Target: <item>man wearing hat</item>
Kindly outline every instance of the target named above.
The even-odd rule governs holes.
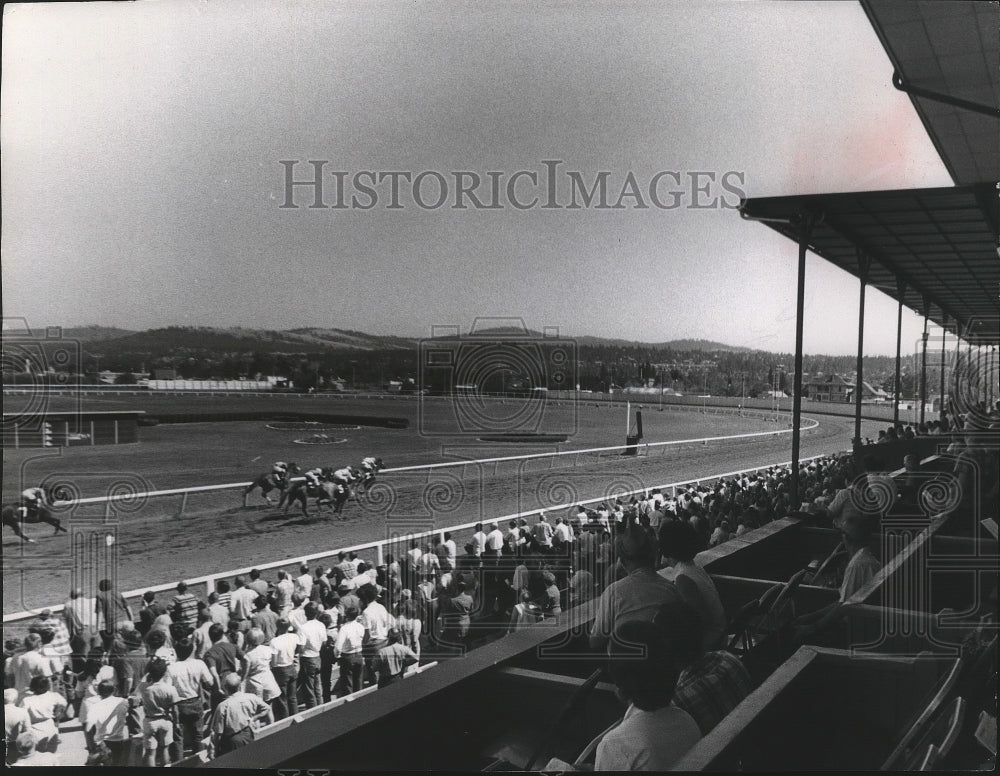
[[[664,604],[681,600],[674,584],[658,575],[654,567],[656,550],[648,534],[630,519],[625,525],[625,530],[615,539],[614,548],[617,559],[616,567],[621,577],[606,588],[598,601],[594,623],[590,635],[591,649],[604,650],[613,633],[622,623],[632,620],[652,621],[658,611]]]

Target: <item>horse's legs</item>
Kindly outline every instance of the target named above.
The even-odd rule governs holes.
[[[9,526],[22,541],[29,543],[36,543],[35,541],[23,533],[20,528],[19,522],[16,518],[11,521],[4,521],[3,525]]]
[[[57,535],[60,531],[68,533],[68,530],[61,525],[61,521],[57,518],[51,515],[40,517],[41,521],[54,526],[54,535]]]
[[[245,489],[243,494],[244,502],[244,508],[248,508],[248,501],[250,493],[256,488],[256,483],[253,483]]]

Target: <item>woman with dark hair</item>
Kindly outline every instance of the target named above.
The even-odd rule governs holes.
[[[667,771],[696,744],[701,736],[697,723],[688,713],[672,705],[678,675],[663,630],[650,622],[630,619],[619,626],[608,645],[609,671],[620,699],[629,705],[622,721],[606,733],[596,748],[595,771]]]
[[[64,697],[51,689],[51,682],[48,676],[34,676],[30,683],[30,694],[21,699],[21,706],[27,711],[31,725],[31,732],[35,738],[37,752],[55,752],[60,742],[58,724],[66,711],[67,703]]]
[[[694,560],[701,543],[693,527],[685,521],[669,522],[661,527],[659,538],[660,551],[670,566],[658,572],[666,579],[673,579],[682,600],[694,609],[704,624],[703,643],[706,650],[722,648],[727,624],[725,611],[712,579]]]

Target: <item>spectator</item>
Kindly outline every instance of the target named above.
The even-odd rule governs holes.
[[[401,634],[401,643],[410,648],[419,659],[421,653],[420,646],[420,638],[422,630],[422,608],[417,600],[413,598],[411,589],[403,589],[401,593],[401,599],[398,605],[397,614],[397,627]]]
[[[416,540],[412,540],[410,544],[410,548],[407,552],[409,562],[412,567],[416,568],[422,554],[423,554]]]
[[[541,596],[539,601],[540,607],[545,617],[549,618],[558,616],[561,612],[561,596],[559,588],[556,581],[556,576],[552,571],[546,570],[542,572],[542,581],[544,585],[544,591]]]
[[[273,708],[275,700],[281,695],[281,691],[272,673],[271,665],[275,654],[274,650],[265,644],[265,635],[261,629],[253,628],[246,634],[245,673],[245,690],[259,696]]]
[[[438,565],[442,572],[452,571],[453,567],[452,559],[450,553],[449,548],[441,537],[437,535],[433,542],[433,551],[438,560]]]
[[[437,555],[433,552],[431,547],[428,543],[425,547],[416,565],[417,570],[425,577],[435,577],[440,571],[440,562]]]
[[[275,587],[274,595],[276,612],[279,617],[287,617],[293,606],[292,601],[292,597],[294,593],[294,584],[285,571],[282,570],[278,572],[278,581]]]
[[[256,727],[261,723],[268,724],[273,719],[270,707],[258,696],[240,691],[240,677],[234,673],[226,676],[223,683],[224,698],[215,709],[210,726],[215,754],[217,756],[233,751],[248,744],[254,739]]]
[[[128,765],[130,740],[128,726],[129,703],[124,697],[115,697],[116,683],[108,678],[99,682],[97,686],[98,700],[91,705],[87,715],[86,730],[94,748],[92,754],[104,764],[114,767],[123,767]]]
[[[171,761],[170,750],[174,742],[174,733],[178,695],[176,689],[167,677],[167,663],[159,658],[153,658],[149,665],[147,674],[139,686],[139,694],[144,712],[143,727],[143,750],[144,766],[149,767],[162,766]]]
[[[238,630],[243,633],[250,628],[250,617],[255,609],[255,604],[258,594],[252,589],[246,586],[244,577],[236,577],[235,582],[236,589],[232,593],[230,601],[230,623],[236,623]]]
[[[593,574],[585,568],[582,552],[578,557],[576,568],[569,582],[569,607],[574,607],[594,598],[596,590],[596,585]]]
[[[363,624],[358,620],[360,613],[358,608],[352,606],[345,608],[344,617],[345,622],[339,630],[335,646],[340,668],[340,687],[338,693],[338,697],[346,696],[361,688],[364,665],[363,650],[364,643],[367,637],[367,632]]]
[[[303,599],[308,600],[311,598],[313,583],[313,578],[306,563],[302,563],[299,568],[300,574],[294,581],[294,591],[303,597]]]
[[[231,600],[231,587],[229,582],[225,580],[222,580],[217,583],[217,599],[219,604],[224,607],[227,613],[229,612]]]
[[[176,736],[181,746],[181,756],[197,753],[200,749],[202,736],[201,724],[205,708],[204,693],[213,689],[214,679],[206,663],[194,655],[194,646],[190,640],[180,640],[175,645],[177,661],[167,667],[167,678],[175,689],[178,699],[176,703],[178,725],[180,735]]]
[[[51,660],[41,654],[42,642],[41,636],[36,633],[29,633],[24,640],[24,651],[14,656],[10,662],[13,675],[14,687],[21,696],[28,691],[32,679],[37,676],[50,676],[54,673]]]
[[[739,658],[725,650],[705,651],[702,623],[696,610],[684,602],[666,605],[657,616],[657,622],[664,621],[669,624],[666,633],[674,666],[679,673],[674,698],[674,705],[690,714],[697,724],[702,735],[706,735],[754,689],[751,676]]]
[[[338,564],[336,568],[338,569],[345,580],[352,578],[357,573],[355,567],[348,559],[346,553],[342,552],[338,554]]]
[[[168,634],[162,630],[158,629],[150,632],[146,639],[146,645],[147,653],[150,659],[160,659],[164,661],[167,666],[176,661],[176,653],[172,645],[168,643]]]
[[[443,535],[444,540],[443,544],[447,552],[449,564],[452,570],[455,568],[457,553],[457,546],[455,542],[452,538],[452,534],[446,531]]]
[[[299,592],[295,592],[292,596],[292,607],[287,616],[293,631],[298,632],[307,619],[305,612],[305,607],[307,602],[304,596]]]
[[[12,764],[17,758],[17,751],[15,745],[17,738],[30,730],[31,725],[28,713],[25,709],[17,705],[18,697],[18,692],[11,688],[4,690],[5,745],[5,763]]]
[[[483,525],[479,523],[475,525],[475,530],[471,539],[474,549],[474,555],[480,558],[484,555],[486,548],[487,536],[483,529]]]
[[[69,633],[72,650],[75,655],[85,655],[89,649],[97,643],[97,635],[99,628],[99,623],[96,606],[96,599],[85,597],[81,588],[73,588],[70,592],[70,596],[63,606],[63,617]]]
[[[146,647],[141,635],[130,621],[120,625],[118,633],[109,653],[109,662],[114,668],[116,677],[118,694],[123,697],[128,697],[135,694],[140,680],[145,671],[148,658]],[[133,724],[137,726],[137,721],[132,719]]]
[[[113,582],[108,579],[102,579],[98,584],[98,593],[95,600],[95,609],[97,614],[104,622],[106,630],[106,637],[110,637],[124,622],[133,623],[132,611],[124,596],[114,590]]]
[[[359,620],[368,632],[368,641],[363,650],[367,670],[373,682],[375,681],[374,670],[374,664],[375,658],[379,651],[388,644],[388,631],[394,624],[392,619],[385,607],[377,601],[377,592],[374,585],[363,585],[357,592],[362,603],[362,613]],[[436,562],[436,555],[430,555]]]
[[[399,630],[394,627],[389,629],[386,645],[379,649],[375,658],[375,665],[378,677],[378,687],[383,688],[402,678],[407,667],[415,664],[420,660],[410,648],[401,643],[401,635]]]
[[[192,594],[188,592],[188,585],[182,581],[177,584],[177,595],[172,599],[171,608],[172,618],[174,622],[181,623],[193,629],[197,626],[198,599]]]
[[[542,610],[539,606],[531,601],[531,596],[527,589],[522,589],[519,593],[519,602],[514,606],[507,632],[510,633],[541,621],[543,618]]]
[[[647,532],[630,520],[624,530],[615,540],[617,562],[624,573],[624,577],[610,584],[604,591],[597,603],[595,617],[590,636],[590,644],[593,649],[603,649],[611,635],[624,623],[631,620],[651,621],[661,606],[680,597],[674,585],[656,573],[653,567],[655,550]]]
[[[332,569],[326,568],[320,566],[315,569],[315,576],[312,587],[310,597],[315,602],[321,603],[325,606],[329,598],[332,588],[328,574],[332,573]]]
[[[300,649],[300,664],[298,680],[298,688],[303,704],[307,709],[322,703],[321,670],[320,652],[326,640],[326,627],[317,618],[319,611],[316,603],[310,602],[304,605],[305,622],[298,629]]]
[[[727,520],[721,520],[711,535],[708,546],[713,547],[728,541],[732,536],[729,529],[729,524]]]
[[[299,668],[297,662],[297,656],[299,649],[299,639],[295,634],[290,632],[290,622],[282,617],[276,624],[277,635],[267,644],[273,651],[271,667],[272,673],[278,686],[280,693],[273,704],[276,718],[280,719],[297,714],[298,710],[297,695],[297,680]]]
[[[14,745],[16,752],[16,758],[13,764],[17,766],[59,766],[61,762],[55,753],[39,751],[36,747],[36,741],[31,732],[25,732],[16,738]]]
[[[20,704],[28,714],[30,725],[30,731],[35,740],[37,750],[41,752],[55,752],[60,742],[59,731],[59,724],[67,708],[67,700],[60,694],[53,691],[50,679],[46,676],[34,676],[30,683],[30,692],[21,698]]]
[[[546,512],[539,512],[537,522],[532,531],[532,535],[535,543],[542,552],[548,552],[552,549],[553,533],[552,526],[547,522]]]
[[[621,723],[605,735],[597,747],[595,767],[596,771],[667,771],[696,744],[701,736],[695,720],[686,712],[671,704],[677,681],[677,674],[664,636],[658,627],[647,621],[631,620],[621,622],[609,644],[610,673],[621,697],[630,704]],[[636,655],[638,644],[644,654]]]
[[[208,599],[208,611],[211,623],[217,623],[221,625],[225,628],[228,627],[230,618],[229,603],[223,604],[220,596],[216,593],[211,593]],[[228,600],[231,600],[231,594],[227,594]]]
[[[336,606],[331,609],[323,612],[317,618],[326,629],[326,638],[320,651],[320,677],[322,692],[322,699],[324,703],[329,702],[332,697],[333,670],[337,662],[335,646],[340,624],[341,610]]]
[[[484,554],[493,557],[497,557],[502,553],[504,542],[504,536],[497,523],[495,522],[490,525],[491,530],[486,536]]]
[[[263,597],[266,599],[270,592],[270,586],[266,579],[262,579],[260,569],[252,569],[249,574],[250,580],[247,586],[255,592],[258,597]]]
[[[702,631],[704,639],[703,648],[708,651],[724,647],[727,623],[726,613],[714,583],[708,573],[694,562],[698,547],[698,538],[690,524],[675,520],[662,526],[659,535],[660,551],[670,567],[659,572],[663,578],[673,581],[682,600],[695,610],[703,625]]]
[[[215,624],[212,619],[208,609],[204,609],[199,614],[199,623],[198,627],[192,635],[195,657],[199,659],[203,659],[211,645],[209,633],[211,627]],[[227,627],[220,624],[220,627]]]
[[[243,657],[235,645],[225,638],[226,631],[219,624],[213,624],[208,631],[211,644],[205,655],[204,660],[213,678],[212,707],[217,706],[225,697],[223,681],[228,673],[238,673]]]
[[[442,622],[441,641],[448,645],[465,647],[471,624],[471,613],[474,607],[474,601],[472,597],[466,590],[466,584],[461,580],[453,582],[453,589],[451,594],[441,596],[441,605],[440,609]]]
[[[256,599],[255,606],[255,610],[251,617],[251,627],[259,629],[264,633],[264,641],[268,642],[278,634],[276,629],[278,617],[276,613],[269,607],[266,596],[260,596]]]

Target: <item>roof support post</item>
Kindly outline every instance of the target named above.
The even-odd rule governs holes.
[[[804,212],[801,217],[798,247],[798,264],[796,310],[796,333],[794,363],[795,370],[792,421],[791,488],[792,508],[797,510],[801,503],[799,485],[800,429],[802,393],[804,302],[805,284],[806,254],[813,223],[812,215]]]
[[[921,369],[920,392],[920,406],[919,421],[922,425],[925,421],[925,408],[927,392],[926,377],[926,358],[928,338],[929,306],[929,300],[925,296],[924,301],[924,326],[922,336],[922,350]]]
[[[945,406],[944,402],[945,388],[946,352],[946,341],[948,318],[947,314],[944,314],[942,322],[942,336],[940,360],[939,410],[939,419],[944,418]]]
[[[871,259],[859,249],[856,249],[860,279],[858,333],[858,343],[856,365],[855,396],[855,420],[853,446],[855,450],[859,449],[862,443],[861,434],[861,413],[863,393],[863,354],[865,307],[866,286],[871,263]]]
[[[906,285],[904,281],[897,279],[897,296],[898,300],[897,323],[896,353],[895,362],[894,393],[893,422],[894,428],[899,422],[899,407],[901,395],[901,331],[902,319],[903,299],[906,289]]]

